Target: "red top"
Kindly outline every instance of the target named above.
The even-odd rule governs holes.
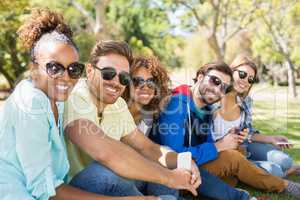
[[[192,95],[191,94],[190,87],[189,85],[181,85],[177,87],[172,90],[172,95],[182,94],[188,96]]]

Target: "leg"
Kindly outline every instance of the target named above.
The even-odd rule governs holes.
[[[112,196],[143,196],[136,187],[133,181],[128,180],[117,175],[109,169],[94,161],[86,168],[74,177],[70,183],[70,185],[83,189],[83,190],[95,193]]]
[[[249,159],[251,160],[258,161],[269,161],[278,165],[281,167],[283,172],[285,172],[292,167],[293,161],[291,157],[289,155],[278,149],[274,146],[270,144],[261,143],[255,142],[249,144],[247,149],[248,151],[251,155]]]
[[[158,196],[163,195],[171,195],[177,198],[178,198],[179,194],[179,191],[175,189],[169,188],[165,186],[160,184],[148,183],[147,184],[146,189],[147,193],[145,194],[150,195]]]
[[[203,169],[200,168],[200,172],[202,180],[202,182],[199,188],[198,189],[198,193],[209,198],[219,200],[247,200],[250,198],[248,193],[244,192],[245,191],[240,191],[228,185],[217,177],[211,174],[207,171]]]
[[[275,176],[281,177],[281,178],[285,176],[285,174],[282,169],[278,164],[272,162],[266,161],[252,161],[255,165],[263,169],[267,172]]]
[[[163,185],[159,184],[143,182],[144,181],[135,181],[135,184],[139,191],[140,191],[145,195],[158,196],[162,199],[167,197],[165,196],[169,196],[169,198],[177,199],[179,196],[179,191],[175,189],[169,188]]]
[[[227,177],[237,177],[240,181],[253,187],[259,189],[265,190],[271,192],[282,192],[285,188],[285,184],[284,180],[278,177],[272,175],[259,168],[245,158],[242,154],[237,151],[233,150],[227,150],[220,153],[218,158],[215,160],[203,165],[202,167],[210,172],[215,175],[222,178]]]

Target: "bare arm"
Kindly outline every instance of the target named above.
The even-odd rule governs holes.
[[[161,146],[153,142],[141,132],[137,129],[130,134],[122,138],[121,141],[127,144],[143,155],[151,160],[152,160],[159,163],[163,166],[172,169],[177,167],[177,160],[178,154],[170,149],[163,146]],[[192,160],[192,167],[191,171],[192,175],[192,178],[190,183],[197,189],[201,182],[200,172],[196,164]]]
[[[49,199],[52,200],[98,200],[156,200],[159,198],[153,197],[147,197],[143,196],[137,197],[139,196],[133,197],[135,196],[129,197],[113,197],[101,195],[84,191],[68,185],[63,184],[56,189],[56,196],[55,196]]]
[[[269,136],[262,134],[255,134],[255,132],[252,136],[251,140],[256,142],[267,143],[272,143],[270,140]]]
[[[130,146],[147,158],[156,162],[159,162],[161,165],[170,169],[173,169],[177,167],[177,153],[165,147],[159,145],[153,142],[147,137],[137,129],[135,129],[132,133],[122,138],[121,141]]]
[[[289,143],[289,142],[288,138],[282,135],[269,135],[257,134],[253,134],[252,139],[250,140],[257,142],[266,143],[271,144],[278,148],[282,149],[289,148],[293,147],[293,144],[279,144],[282,143]]]
[[[162,184],[175,189],[186,189],[196,194],[195,188],[190,184],[191,176],[187,171],[179,170],[169,170],[145,158],[133,149],[119,141],[113,139],[105,135],[99,127],[89,120],[79,119],[67,125],[65,132],[72,142],[77,145],[93,158],[119,175],[126,178]]]

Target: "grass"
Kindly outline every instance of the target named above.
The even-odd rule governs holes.
[[[255,92],[252,95],[254,99],[254,106],[253,113],[254,127],[260,130],[262,133],[270,135],[283,135],[287,137],[292,141],[296,142],[300,142],[300,99],[293,99],[288,97],[286,88],[282,87],[275,87],[264,89],[262,87],[254,88]],[[239,185],[244,189],[248,190],[253,196],[263,196],[267,197],[271,200],[293,200],[294,198],[283,195],[267,193],[255,190],[243,185]],[[295,162],[300,163],[300,145],[293,148],[285,151],[292,156]],[[300,182],[300,175],[296,175],[288,178],[288,179]],[[265,97],[261,97],[260,93],[265,95]]]
[[[283,135],[289,138],[289,140],[300,143],[300,99],[293,99],[288,96],[286,87],[273,87],[266,85],[261,85],[253,87],[253,93],[250,94],[254,100],[253,116],[254,126],[264,134],[271,135]],[[272,193],[268,193],[256,190],[243,184],[239,184],[237,187],[249,191],[252,196],[261,196],[266,197],[270,200],[293,200],[296,198],[288,197],[287,195]],[[286,152],[293,157],[294,161],[300,164],[300,145],[285,151]],[[300,182],[300,175],[288,177],[289,180]],[[188,200],[197,199],[189,196]],[[298,92],[300,92],[300,87],[297,88]]]

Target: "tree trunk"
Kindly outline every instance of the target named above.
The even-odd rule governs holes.
[[[216,55],[216,59],[219,61],[223,61],[224,59],[224,55],[221,50],[218,43],[216,36],[212,34],[212,36],[211,34],[207,40],[208,40],[208,43],[211,48],[215,54]]]
[[[295,70],[292,62],[289,58],[287,61],[288,73],[288,85],[289,95],[290,95],[295,98],[297,97],[296,84],[295,74]]]

